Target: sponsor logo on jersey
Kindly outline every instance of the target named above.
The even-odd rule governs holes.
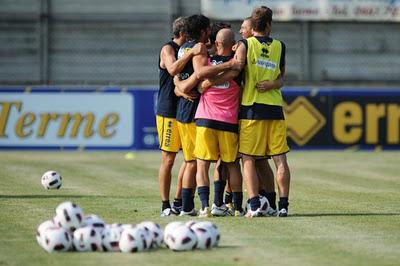
[[[256,66],[275,71],[277,66],[277,64],[268,60],[258,58],[256,64]]]

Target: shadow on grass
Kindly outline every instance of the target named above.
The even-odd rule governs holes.
[[[386,213],[384,212],[380,213],[374,212],[376,213],[306,213],[300,214],[302,213],[295,214],[291,214],[290,217],[319,217],[332,216],[336,217],[357,216],[400,216],[400,213]]]
[[[61,198],[129,198],[131,197],[121,196],[115,196],[95,195],[74,195],[62,194],[59,194],[55,195],[0,195],[0,199],[42,199]]]
[[[218,245],[217,249],[234,249],[241,248],[244,246],[234,245]]]

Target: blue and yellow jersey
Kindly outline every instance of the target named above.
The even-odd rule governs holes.
[[[178,98],[174,92],[174,87],[173,78],[166,69],[160,67],[160,58],[159,61],[159,88],[157,102],[157,109],[156,114],[163,117],[174,118],[176,117]],[[180,46],[174,42],[170,41],[162,46],[168,45],[172,46],[175,52],[175,58],[178,58],[178,53]]]
[[[192,102],[180,96],[178,100],[176,120],[183,123],[193,123],[195,114],[199,101],[199,94],[196,89],[193,90],[198,93],[198,97]],[[190,60],[185,66],[179,75],[180,80],[184,80],[190,77],[194,72],[192,60]],[[181,46],[178,52],[178,59],[182,57],[186,53],[190,51],[196,43],[192,41],[188,41]]]
[[[262,37],[256,36],[258,37],[251,37],[244,41],[247,48],[247,52],[245,72],[245,83],[242,94],[240,117],[242,119],[251,119],[255,120],[260,119],[284,119],[283,110],[282,105],[283,101],[280,88],[273,89],[265,92],[259,92],[256,88],[257,83],[264,80],[276,80],[281,73],[281,71],[285,63],[285,46],[283,42],[266,36]]]

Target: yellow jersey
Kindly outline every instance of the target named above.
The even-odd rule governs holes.
[[[267,37],[261,41],[255,37],[251,37],[247,39],[247,63],[245,67],[245,84],[243,89],[241,105],[250,106],[256,103],[270,105],[282,106],[283,102],[281,92],[279,88],[274,89],[264,92],[257,92],[256,85],[259,81],[268,80],[276,80],[281,73],[281,69],[280,66],[283,47],[282,43],[278,40]]]

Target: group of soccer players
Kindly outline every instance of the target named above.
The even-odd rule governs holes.
[[[158,95],[156,119],[162,157],[159,173],[159,180],[162,203],[161,216],[184,215],[204,217],[233,215],[250,217],[271,216],[287,217],[290,175],[286,154],[289,150],[286,140],[286,125],[284,119],[280,89],[283,85],[282,79],[285,68],[285,45],[280,41],[269,37],[272,24],[272,10],[263,6],[254,9],[251,16],[244,20],[240,30],[243,39],[236,43],[234,33],[228,23],[215,23],[210,26],[210,20],[202,15],[195,15],[175,20],[173,24],[173,39],[162,47],[159,60],[160,89]],[[183,150],[184,161],[180,168],[174,202],[170,204],[169,198],[171,182],[171,171],[178,151]],[[210,183],[209,170],[211,162],[217,162],[214,174],[214,201],[211,208],[209,204],[210,192]],[[242,174],[239,160],[242,161],[243,177],[249,200],[246,214],[243,209]],[[276,180],[280,197],[278,207],[276,205],[275,180],[267,159],[274,160],[276,168]],[[197,214],[194,204],[194,197],[196,189],[201,202],[201,206]]]

